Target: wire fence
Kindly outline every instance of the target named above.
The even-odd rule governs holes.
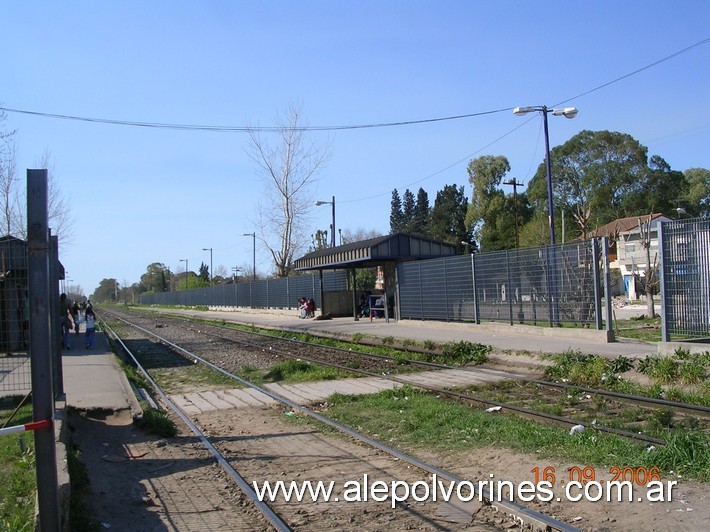
[[[424,261],[401,263],[398,267],[400,318],[475,322],[488,321],[555,326],[565,324],[601,327],[602,303],[602,262],[597,241],[592,240],[579,243],[448,257]]]
[[[27,248],[24,241],[11,237],[0,238],[0,392],[15,391],[28,391],[31,387],[31,370],[28,350],[29,346],[29,316]]]
[[[660,276],[660,292],[662,296],[662,339],[669,342],[672,337],[680,339],[710,339],[710,219],[697,219],[661,223],[659,228]]]
[[[302,297],[313,298],[318,308],[322,308],[320,282],[319,274],[309,274],[283,278],[261,280],[177,291],[141,295],[141,304],[150,305],[209,306],[298,309],[298,299]],[[343,291],[348,289],[347,271],[343,270],[323,271],[323,292]]]

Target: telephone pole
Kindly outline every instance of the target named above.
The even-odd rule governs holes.
[[[510,179],[501,183],[505,185],[513,186],[514,200],[515,226],[516,249],[520,248],[519,247],[519,241],[518,218],[518,210],[517,191],[517,187],[523,185],[523,183],[518,183],[515,178]]]

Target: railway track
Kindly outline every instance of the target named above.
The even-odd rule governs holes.
[[[204,416],[194,419],[175,405],[150,376],[151,368],[179,365],[190,367],[206,366],[258,393],[266,396],[284,406],[290,412],[298,412],[322,423],[374,450],[382,461],[382,454],[390,457],[387,474],[407,482],[422,481],[422,475],[461,484],[467,481],[451,473],[394,449],[332,420],[323,415],[264,388],[253,384],[229,371],[220,364],[205,358],[189,345],[179,344],[154,331],[165,328],[152,326],[152,330],[132,322],[132,330],[151,338],[151,346],[141,340],[120,338],[121,334],[104,325],[106,331],[119,342],[147,378],[161,400],[170,407],[210,451],[218,463],[250,498],[258,502],[258,497],[247,480],[254,472],[242,475],[233,464],[238,461],[233,456],[259,452],[253,448],[247,448],[245,442],[250,436],[243,438],[223,430],[224,420],[216,420],[209,416]],[[535,529],[554,530],[575,530],[573,526],[516,503],[505,500],[499,501],[496,493],[483,489],[481,497],[492,504],[492,507],[510,517],[501,526],[508,527],[516,523]],[[401,526],[404,519],[413,522],[435,524],[434,528],[440,527],[436,512],[426,504],[421,508],[404,503],[391,508]],[[293,505],[273,504],[263,508],[271,525],[280,530],[290,528],[292,523],[300,524],[303,515],[294,510]],[[252,348],[273,361],[286,356],[281,350],[268,349],[264,344]],[[411,469],[394,471],[389,468],[393,459],[400,465],[404,464],[419,471],[419,476],[412,476]],[[353,461],[346,466],[352,470],[360,470],[364,467],[361,459],[356,466]],[[350,516],[348,528],[357,527],[357,516]],[[239,452],[224,443],[239,440]],[[132,353],[131,345],[139,347],[140,353]],[[193,344],[205,345],[203,336],[203,341],[192,339]],[[209,426],[209,431],[201,430],[200,425]],[[383,466],[376,466],[374,470],[384,471]],[[285,440],[281,444],[284,448],[290,445]],[[303,448],[303,442],[297,443],[296,448]],[[191,343],[188,336],[186,343]]]
[[[359,375],[384,378],[396,383],[414,386],[452,399],[518,415],[532,420],[564,426],[569,429],[583,427],[643,442],[649,445],[665,445],[664,439],[645,434],[642,430],[629,430],[536,409],[520,401],[521,404],[495,400],[480,393],[470,393],[444,385],[435,385],[428,380],[418,382],[407,375],[417,371],[446,370],[458,369],[496,379],[512,379],[539,388],[546,388],[548,396],[563,393],[580,394],[585,402],[592,402],[596,398],[603,398],[606,410],[619,410],[621,404],[632,405],[645,409],[647,413],[660,409],[666,409],[685,417],[693,417],[706,427],[710,418],[710,411],[708,407],[567,384],[534,379],[512,372],[488,368],[470,367],[459,368],[449,365],[399,357],[395,358],[367,352],[320,345],[291,338],[283,338],[257,331],[239,330],[227,326],[189,320],[184,318],[170,318],[178,321],[199,334],[214,340],[236,343],[246,348],[264,352],[277,359],[295,359],[351,372]],[[161,317],[157,323],[165,322],[167,318]]]

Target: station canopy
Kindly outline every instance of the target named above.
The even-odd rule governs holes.
[[[398,233],[389,235],[319,250],[310,253],[294,261],[294,269],[298,271],[309,270],[358,268],[365,268],[377,266],[387,262],[399,262],[428,259],[454,255],[458,255],[458,246],[451,244],[405,233]]]

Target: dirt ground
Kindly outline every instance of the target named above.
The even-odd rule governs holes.
[[[147,435],[132,424],[128,415],[95,416],[73,413],[68,420],[71,434],[89,471],[92,492],[87,502],[103,528],[122,531],[193,530],[262,530],[270,527],[193,436],[185,432],[174,440],[163,440]],[[238,470],[249,480],[333,480],[339,483],[369,474],[371,479],[385,480],[397,478],[412,482],[431,477],[388,456],[342,437],[318,435],[310,426],[291,422],[288,415],[278,408],[218,411],[200,416],[198,423],[205,431],[217,437],[217,445]],[[525,505],[586,530],[710,530],[710,507],[705,485],[674,478],[679,482],[669,503],[632,502],[569,502],[565,500],[563,487],[556,485],[553,493],[564,500]],[[403,504],[394,512],[388,503],[365,503],[300,504],[297,508],[277,502],[274,508],[289,515],[288,521],[296,530],[383,530],[437,529],[442,530],[487,530],[512,527],[511,521],[493,513],[493,509],[467,505],[467,511],[480,510],[470,525],[452,520],[455,509],[430,502]],[[499,449],[489,448],[470,453],[443,455],[420,453],[419,458],[470,481],[485,479],[520,481],[534,479],[533,468],[553,467],[558,480],[568,475],[570,468],[585,464],[565,464]],[[611,480],[610,473],[596,469],[596,480]],[[641,487],[634,494],[642,495]]]

